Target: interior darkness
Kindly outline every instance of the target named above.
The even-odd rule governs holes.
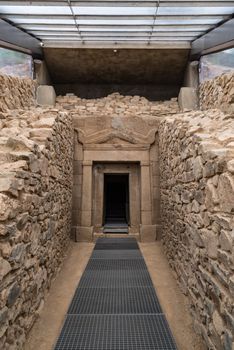
[[[112,49],[94,49],[88,48],[84,49],[68,48],[44,48],[43,50],[45,59],[52,83],[54,85],[57,95],[66,95],[66,93],[73,93],[82,98],[97,98],[104,97],[114,92],[118,92],[123,95],[133,96],[136,95],[143,96],[151,100],[167,100],[173,97],[177,97],[183,82],[186,67],[188,62],[189,54],[189,49],[119,49],[115,51]]]
[[[105,174],[104,177],[104,224],[114,224],[118,225],[124,224],[128,224],[129,218],[129,178],[128,174]]]

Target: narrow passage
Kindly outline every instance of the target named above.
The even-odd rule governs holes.
[[[62,330],[55,346],[55,350],[176,350],[176,345],[165,317],[160,306],[152,281],[143,257],[139,249],[137,241],[133,238],[99,238],[78,286],[68,310]]]

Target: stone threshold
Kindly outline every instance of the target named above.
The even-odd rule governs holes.
[[[133,234],[131,234],[127,233],[129,234],[123,233],[125,234],[113,233],[94,233],[93,236],[93,240],[95,243],[97,239],[102,237],[113,238],[134,238],[138,241],[140,241],[140,235],[139,233]]]

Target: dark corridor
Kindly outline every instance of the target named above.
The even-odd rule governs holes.
[[[104,224],[119,226],[129,224],[129,178],[128,174],[105,174],[104,177]]]

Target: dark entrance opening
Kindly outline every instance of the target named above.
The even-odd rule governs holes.
[[[128,233],[129,215],[129,174],[104,174],[104,232],[123,233]]]

